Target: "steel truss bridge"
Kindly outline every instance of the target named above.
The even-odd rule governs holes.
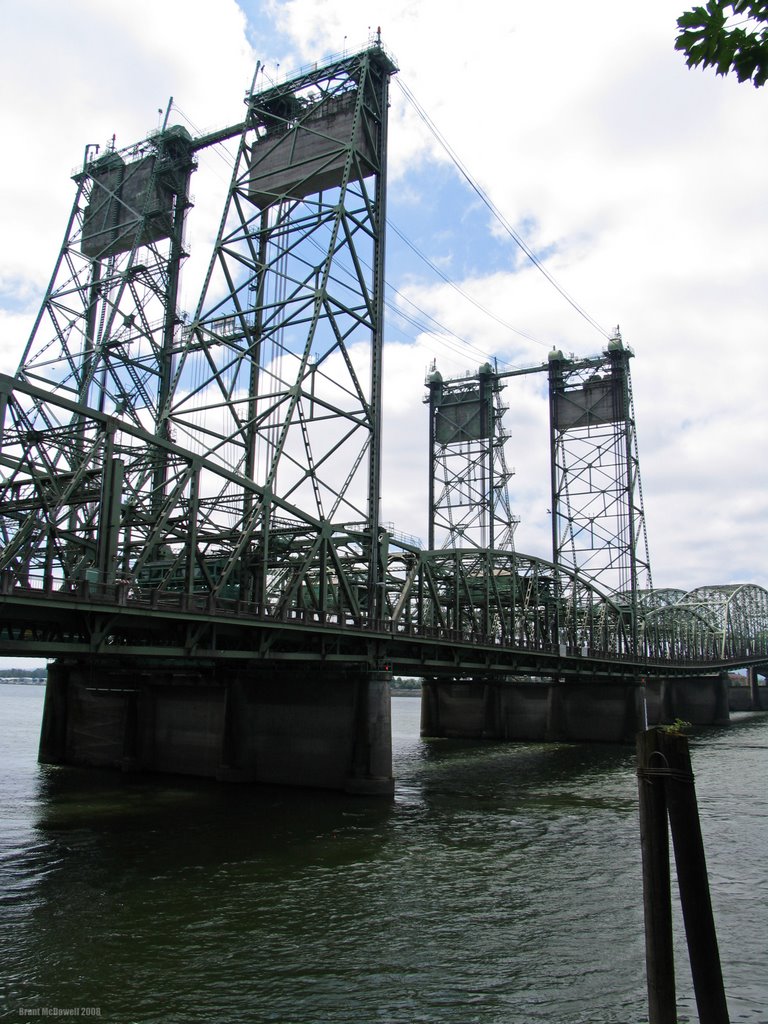
[[[255,509],[267,502],[265,489],[136,426],[90,410],[89,456],[77,471],[55,472],[73,449],[72,431],[48,432],[35,464],[29,459],[34,432],[28,417],[29,402],[44,400],[65,420],[80,407],[9,377],[0,377],[0,398],[6,414],[6,446],[25,451],[15,468],[16,487],[6,490],[3,513],[19,523],[5,550],[0,589],[3,613],[0,652],[45,657],[84,655],[123,659],[127,656],[241,660],[394,663],[403,674],[534,674],[575,676],[690,673],[693,668],[713,670],[768,661],[768,592],[752,585],[640,592],[640,629],[634,635],[630,602],[609,597],[570,568],[517,552],[469,548],[425,550],[380,529],[376,548],[383,570],[374,611],[368,605],[370,533],[366,522],[333,528],[271,495],[275,521],[284,523],[272,550],[265,552],[258,533],[245,539],[243,520],[233,525],[229,547],[224,546],[214,514],[220,506],[199,497],[199,479],[215,480],[220,494],[233,484],[246,488]],[[136,550],[145,552],[176,537],[176,557],[111,576],[91,568],[65,576],[58,556],[61,544],[55,516],[71,518],[74,494],[89,511],[89,531],[96,542],[104,533],[103,474],[93,469],[113,462],[145,466],[148,453],[168,466],[168,490],[154,523],[135,518]],[[139,508],[141,496],[126,490],[124,482],[142,478],[126,472],[120,499],[129,508]],[[258,579],[262,600],[255,599],[254,577]]]
[[[498,393],[502,375],[481,367],[479,389],[450,400],[450,384],[430,378],[432,436],[430,549],[404,540],[379,520],[388,81],[397,69],[377,40],[356,55],[343,55],[270,88],[248,92],[244,122],[197,139],[173,125],[125,151],[86,152],[66,233],[47,293],[16,375],[0,377],[0,654],[120,662],[127,658],[250,663],[353,663],[415,675],[578,678],[686,674],[768,663],[768,592],[756,586],[704,587],[690,593],[650,588],[628,367],[629,354],[617,336],[602,357],[575,361],[555,352],[546,366],[552,405],[553,560],[514,552]],[[197,308],[183,312],[178,300],[192,175],[199,151],[231,139],[237,144],[232,177]]]

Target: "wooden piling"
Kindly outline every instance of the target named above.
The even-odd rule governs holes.
[[[637,739],[641,837],[646,935],[646,952],[650,1024],[676,1024],[672,940],[667,815],[671,829],[679,889],[693,982],[700,1024],[729,1024],[693,776],[686,735],[674,730],[655,728],[640,734]]]
[[[678,882],[693,982],[700,1024],[729,1024],[714,918],[712,910],[705,856],[687,738],[680,733],[666,732],[660,738],[660,749],[666,758],[668,773],[664,778],[667,806],[672,836]]]
[[[639,805],[646,949],[646,966],[649,1008],[649,1024],[677,1024],[673,947],[669,847],[664,777],[655,771],[664,765],[658,751],[658,728],[638,733],[637,741]]]

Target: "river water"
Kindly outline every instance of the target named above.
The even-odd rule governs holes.
[[[0,824],[0,946],[2,1014],[8,1020],[95,1018],[119,1024],[216,1022],[254,1024],[635,1024],[647,1020],[635,757],[631,747],[484,743],[418,739],[419,699],[393,697],[395,802],[274,788],[258,789],[169,777],[153,779],[36,765],[43,688],[2,684],[0,688],[1,753]],[[691,749],[731,1022],[768,1023],[768,899],[766,894],[768,717],[757,717],[692,736]],[[675,924],[680,1021],[697,1021],[681,919],[677,908]]]

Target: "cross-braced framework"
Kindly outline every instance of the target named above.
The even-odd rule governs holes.
[[[425,634],[434,631],[447,637],[473,639],[496,644],[584,655],[600,650],[621,656],[630,653],[630,639],[621,607],[570,570],[532,556],[510,551],[506,552],[466,548],[438,551],[421,551],[401,544],[401,552],[391,555],[385,584],[387,617],[395,630],[412,629]]]
[[[124,150],[95,155],[99,147],[87,146],[83,170],[75,175],[77,191],[64,240],[51,281],[19,366],[18,379],[89,408],[116,415],[152,431],[162,431],[162,409],[169,395],[170,369],[177,326],[177,299],[180,269],[185,255],[183,244],[184,219],[189,205],[189,180],[195,165],[193,142],[184,128],[172,127]],[[60,427],[59,414],[39,400],[29,412],[30,427],[43,430]],[[82,415],[71,423],[74,447],[87,429]]]
[[[48,466],[67,463],[70,444],[66,433],[50,432],[43,463],[29,427],[28,410],[47,398],[40,388],[0,375],[0,403],[5,419],[3,522],[22,524],[3,549],[0,587],[6,612],[17,597],[20,607],[0,624],[0,644],[35,655],[65,654],[71,648],[102,654],[221,656],[222,641],[230,657],[319,657],[357,631],[365,639],[363,657],[379,658],[373,636],[405,637],[431,646],[444,663],[454,644],[470,643],[482,658],[513,667],[527,651],[555,658],[643,660],[670,665],[768,661],[768,593],[755,586],[703,588],[688,595],[672,590],[640,593],[642,643],[636,648],[625,608],[569,568],[519,553],[475,549],[427,550],[383,536],[378,553],[382,564],[381,597],[375,608],[367,604],[368,556],[366,531],[333,531],[276,497],[270,502],[287,527],[268,551],[238,549],[235,529],[217,558],[198,559],[199,552],[223,544],[221,533],[206,534],[207,503],[200,497],[200,481],[206,477],[219,481],[218,491],[239,483],[257,509],[265,499],[264,488],[141,428],[91,409],[88,455],[79,471],[57,477]],[[165,466],[166,493],[157,511],[169,552],[165,561],[140,563],[139,574],[103,575],[93,566],[62,581],[57,546],[74,542],[65,532],[67,510],[94,509],[89,532],[82,528],[73,539],[103,563],[109,553],[136,551],[123,535],[129,532],[146,544],[147,527],[135,513],[143,501],[140,485],[148,472],[147,453]],[[259,560],[265,590],[261,600],[245,600],[236,567]],[[47,397],[59,420],[80,413],[81,406],[62,397]],[[101,496],[111,487],[127,511]],[[452,656],[459,667],[469,655],[456,650]],[[308,628],[306,643],[290,629]]]
[[[167,412],[180,444],[203,447],[209,457],[260,483],[318,518],[332,522],[367,521],[378,500],[378,437],[383,289],[387,82],[395,67],[378,46],[252,96],[214,255],[198,306],[183,335]]]
[[[768,656],[768,592],[758,585],[702,586],[688,593],[679,592],[679,596],[665,605],[660,604],[645,613],[642,620],[643,645],[649,655],[656,657],[724,660]]]
[[[508,487],[512,473],[508,470],[505,455],[506,434],[502,421],[505,409],[501,401],[502,384],[490,364],[485,363],[475,375],[445,381],[434,366],[427,379],[430,426],[429,528],[429,549],[469,547],[506,550],[513,549],[514,531],[518,520],[512,515]]]
[[[119,153],[112,149],[99,157],[87,146],[83,170],[75,176],[77,191],[61,251],[17,374],[18,395],[3,405],[3,453],[5,469],[0,494],[1,568],[42,574],[65,585],[82,577],[86,570],[114,581],[122,562],[131,562],[131,520],[142,522],[138,537],[161,517],[165,471],[162,450],[152,450],[153,438],[166,438],[163,409],[167,401],[177,328],[177,300],[190,176],[195,166],[193,143],[185,129],[173,127]],[[90,415],[94,410],[147,432],[151,443],[118,460]],[[122,506],[123,475],[133,473],[133,494]],[[123,551],[118,559],[118,532],[123,529]]]
[[[64,587],[86,578],[108,584],[124,578],[140,589],[237,594],[244,600],[291,602],[308,565],[323,564],[325,581],[315,599],[324,603],[332,577],[355,608],[372,606],[378,594],[381,382],[387,96],[389,76],[397,69],[378,43],[357,54],[340,57],[248,98],[245,123],[194,141],[182,129],[170,128],[134,147],[93,160],[88,149],[64,246],[5,410],[1,569],[15,569]],[[241,139],[220,228],[200,299],[191,318],[176,308],[189,180],[196,150],[236,135]]]
[[[71,652],[213,657],[354,659],[376,665],[390,640],[415,646],[415,661],[515,669],[518,651],[535,651],[546,671],[570,658],[754,662],[768,657],[768,595],[758,587],[706,588],[688,595],[639,589],[650,580],[640,492],[627,352],[617,336],[603,356],[588,360],[551,359],[555,557],[552,563],[513,552],[499,378],[547,368],[498,373],[489,366],[456,383],[431,377],[433,448],[445,447],[441,492],[430,508],[453,547],[424,550],[389,536],[379,523],[381,372],[387,89],[394,66],[378,43],[247,98],[246,121],[198,139],[168,126],[135,147],[98,155],[88,146],[63,247],[16,377],[0,376],[0,641],[8,651],[54,656]],[[177,308],[191,176],[198,150],[234,137],[241,142],[201,299],[191,316]]]
[[[643,613],[667,607],[677,603],[684,598],[686,592],[678,588],[659,588],[657,589],[639,590],[637,594],[637,601],[639,610]]]
[[[632,351],[624,347],[618,331],[601,356],[584,359],[566,359],[560,351],[549,354],[553,561],[572,567],[626,607],[633,621],[637,619],[639,590],[652,589],[629,368]]]

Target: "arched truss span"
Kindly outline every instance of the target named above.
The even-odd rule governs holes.
[[[654,660],[743,663],[768,658],[768,592],[755,585],[704,587],[681,596],[672,591],[644,595],[640,648],[634,650],[627,603],[608,597],[573,571],[522,553],[481,549],[423,550],[380,530],[374,539],[367,523],[333,525],[305,513],[248,480],[139,427],[90,409],[90,458],[72,461],[72,431],[49,431],[45,437],[30,424],[29,410],[44,394],[31,384],[0,376],[0,406],[4,406],[5,499],[0,517],[0,573],[6,583],[50,592],[73,591],[83,580],[109,594],[148,603],[200,595],[272,618],[296,617],[330,626],[375,624],[392,631],[599,657],[640,654]],[[166,492],[152,515],[133,465],[151,466],[162,459],[166,467]],[[381,583],[370,593],[369,551],[377,551]],[[44,396],[62,412],[77,412],[79,406],[60,396]],[[249,493],[246,516],[236,494]],[[267,506],[270,511],[268,532],[259,511]],[[70,471],[51,471],[66,464]]]
[[[762,655],[768,656],[768,591],[752,583],[701,587],[681,596],[675,603],[644,606],[648,609],[643,618],[643,643],[646,654],[651,657],[725,660],[736,661]]]
[[[395,630],[438,631],[464,639],[477,638],[502,645],[533,647],[571,653],[630,654],[630,635],[627,618],[621,607],[573,571],[536,557],[515,552],[462,549],[427,551],[407,546],[389,556],[384,615],[392,621]]]
[[[637,596],[638,608],[642,611],[649,611],[666,607],[676,604],[685,597],[685,591],[677,588],[660,588],[656,589],[639,590]],[[629,600],[622,595],[622,600]]]

